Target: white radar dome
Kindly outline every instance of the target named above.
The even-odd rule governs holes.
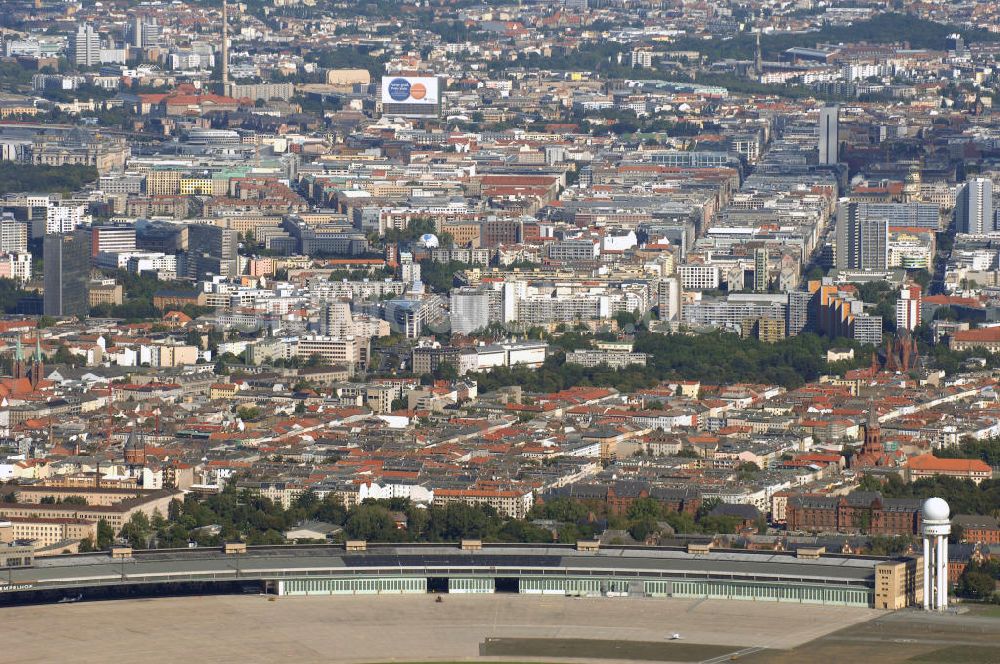
[[[946,501],[937,497],[933,497],[926,500],[922,506],[922,517],[924,521],[948,521],[950,516],[950,507]]]
[[[424,246],[428,248],[437,248],[439,245],[439,240],[437,236],[433,234],[428,234],[421,235],[419,242]]]

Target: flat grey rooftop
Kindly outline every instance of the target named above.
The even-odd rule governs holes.
[[[807,580],[825,583],[862,583],[872,580],[877,558],[826,556],[816,559],[800,559],[788,554],[765,552],[716,551],[703,555],[675,549],[603,549],[597,552],[578,552],[568,547],[534,546],[489,546],[479,551],[463,551],[456,545],[405,546],[377,546],[361,552],[348,552],[340,547],[253,547],[246,554],[226,555],[217,549],[206,549],[136,552],[132,558],[117,560],[104,553],[37,559],[35,567],[10,571],[10,583],[34,582],[40,586],[63,583],[78,584],[87,579],[110,581],[123,578],[137,582],[140,577],[205,575],[253,578],[293,575],[350,574],[378,573],[391,574],[459,573],[464,569],[478,573],[557,573],[690,576],[723,578],[744,577],[778,580]]]

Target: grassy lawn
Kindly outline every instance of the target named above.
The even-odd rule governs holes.
[[[921,664],[985,664],[1000,663],[1000,650],[995,647],[983,646],[965,646],[950,646],[912,657],[906,661]]]
[[[981,617],[985,617],[1000,618],[1000,605],[988,604],[967,604],[963,605],[969,609],[969,614]]]
[[[693,662],[724,656],[737,651],[742,647],[697,644],[673,641],[653,642],[608,640],[541,638],[489,638],[480,645],[480,656],[563,658],[583,658],[652,661]]]

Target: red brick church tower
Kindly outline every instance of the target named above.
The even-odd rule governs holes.
[[[885,452],[878,416],[874,404],[870,404],[868,418],[864,428],[864,435],[862,447],[851,459],[851,468],[884,467],[894,465],[893,457]]]

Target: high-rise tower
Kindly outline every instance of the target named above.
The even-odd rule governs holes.
[[[100,64],[100,36],[92,25],[87,24],[78,26],[77,32],[69,35],[69,55],[75,64],[86,66],[95,66]]]
[[[225,96],[228,92],[228,5],[227,0],[223,0],[222,7],[222,40],[221,55],[222,59],[221,68],[222,92]]]
[[[79,229],[69,233],[45,235],[43,244],[44,272],[43,314],[56,317],[85,315],[89,312],[88,297],[88,290],[91,254],[90,249],[91,239],[89,230]]]
[[[921,323],[922,290],[920,286],[916,284],[906,284],[901,289],[895,307],[897,328],[912,331],[916,329]]]
[[[963,184],[957,193],[955,210],[958,233],[979,234],[989,233],[994,230],[994,214],[992,190],[992,182],[987,178],[975,178]]]
[[[872,272],[885,272],[888,268],[888,234],[889,220],[884,216],[870,211],[867,205],[843,197],[838,203],[836,222],[836,266],[838,270],[858,270]]]
[[[839,153],[839,107],[833,106],[820,109],[819,122],[819,165],[834,165],[838,163]]]

